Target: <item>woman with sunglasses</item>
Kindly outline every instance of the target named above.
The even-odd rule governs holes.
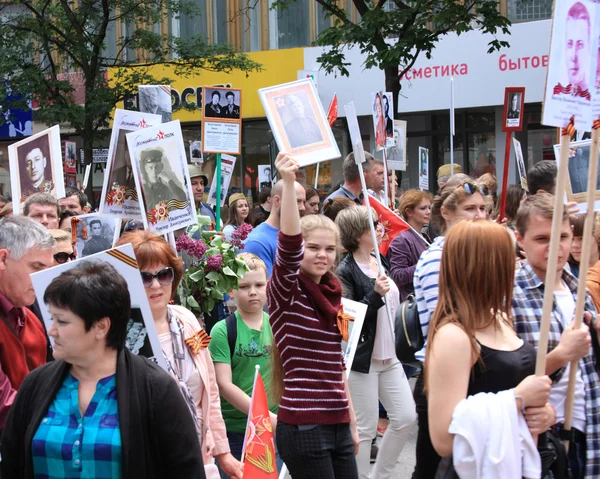
[[[452,177],[432,202],[431,221],[440,229],[441,235],[436,238],[427,250],[423,252],[416,266],[413,281],[419,316],[424,337],[427,338],[430,319],[435,311],[438,300],[438,284],[442,254],[445,239],[444,234],[462,220],[486,219],[488,208],[487,188],[469,179]],[[429,434],[427,400],[424,393],[424,374],[417,379],[413,394],[415,400],[418,419],[418,430],[414,479],[428,479],[435,476],[440,459],[431,442]],[[426,339],[424,348],[414,355],[417,360],[424,362],[427,343]]]
[[[54,248],[54,256],[53,254],[54,261],[53,265],[63,264],[72,261],[76,259],[76,255],[73,248],[71,235],[62,229],[54,229],[49,231],[51,235],[56,241],[56,245]]]
[[[169,371],[178,384],[194,418],[208,478],[220,476],[212,457],[217,458],[221,469],[232,478],[242,479],[241,464],[231,455],[224,422],[222,417],[219,394],[214,367],[208,347],[208,336],[192,313],[183,307],[170,304],[183,274],[182,262],[163,238],[147,231],[137,231],[123,234],[117,245],[132,243],[137,260],[159,338]]]
[[[390,310],[393,319],[400,303],[398,288],[387,274],[380,274],[373,249],[377,255],[377,245],[373,245],[367,206],[356,206],[340,211],[335,221],[339,228],[342,245],[348,252],[342,260],[336,272],[342,284],[343,297],[367,305],[367,311],[348,381],[351,397],[355,410],[359,440],[357,459],[359,478],[364,479],[371,477],[382,479],[394,477],[394,470],[401,452],[416,419],[414,403],[409,384],[401,363],[396,356],[391,326],[384,302],[384,295],[388,295]],[[382,403],[388,414],[389,424],[383,436],[373,471],[370,462],[371,445],[376,436],[379,416],[378,399]],[[382,256],[382,260],[387,267],[387,261]]]

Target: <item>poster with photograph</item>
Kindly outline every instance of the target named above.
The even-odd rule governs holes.
[[[140,112],[160,115],[162,124],[172,121],[172,110],[171,87],[168,85],[140,85],[138,88],[138,104]]]
[[[349,374],[356,351],[366,314],[367,310],[367,305],[344,298],[342,298],[342,314],[348,315],[353,319],[349,321],[349,324],[348,342],[342,341],[342,348],[344,352],[344,359],[346,367],[346,372]]]
[[[429,150],[423,147],[419,147],[419,188],[424,191],[429,191]]]
[[[139,192],[136,188],[135,176],[126,139],[126,134],[136,130],[157,126],[161,124],[161,116],[153,114],[117,109],[114,114],[113,125],[109,147],[107,160],[99,209],[99,213],[130,219],[141,219],[142,215],[139,200]]]
[[[76,174],[77,170],[76,159],[76,143],[71,141],[64,141],[64,174]]]
[[[77,180],[77,178],[76,174],[68,173],[64,176],[66,176],[66,187],[69,188],[73,188],[80,189],[80,186]]]
[[[502,130],[503,132],[522,131],[524,114],[525,88],[508,87],[505,90],[504,106],[503,115],[504,120]]]
[[[14,214],[19,215],[21,208],[21,204],[30,196],[35,193],[42,192],[50,193],[59,198],[64,197],[65,193],[63,169],[62,146],[60,138],[60,129],[57,125],[8,146],[9,161]]]
[[[372,105],[372,113],[375,136],[375,143],[376,151],[380,151],[386,148],[387,143],[386,122],[384,111],[384,104],[387,100],[383,92],[377,92],[372,94],[371,93]]]
[[[544,125],[562,128],[568,125],[571,116],[575,116],[575,128],[590,131],[593,120],[593,107],[596,103],[596,89],[594,88],[597,74],[599,11],[595,3],[589,0],[565,0],[554,4],[549,62],[546,82],[542,121]]]
[[[585,140],[583,141],[570,143],[567,185],[565,193],[565,202],[578,202],[579,214],[587,213],[587,186],[591,145],[591,140]],[[594,211],[600,211],[600,167],[597,176]],[[560,163],[560,144],[556,144],[554,148],[555,157],[558,167]],[[596,161],[600,161],[600,152],[599,155]]]
[[[202,97],[205,104],[203,110],[202,135],[203,151],[207,153],[225,153],[237,155],[241,154],[242,111],[241,106],[241,90],[221,87],[202,87]]]
[[[119,275],[126,281],[131,299],[131,312],[127,328],[126,346],[132,353],[146,357],[154,361],[165,370],[167,369],[154,321],[133,249],[130,243],[117,248],[56,266],[30,275],[38,302],[46,328],[50,328],[52,324],[52,319],[47,306],[43,300],[44,293],[53,280],[68,271],[89,262],[97,264],[107,263],[114,267]],[[50,340],[53,346],[55,340],[50,336]]]
[[[272,180],[271,165],[258,165],[259,190],[259,191],[265,188],[272,188]]]
[[[393,107],[394,104],[393,99],[393,93],[391,92],[382,93],[383,109],[386,134],[386,149],[394,147],[396,143],[394,136],[394,130]]]
[[[236,157],[222,153],[221,158],[220,199],[221,207],[223,207],[227,196],[231,179],[233,175],[236,162]],[[212,179],[211,186],[208,197],[208,204],[214,206],[215,206],[217,201],[216,197],[217,193],[216,188],[216,183],[217,175],[215,170]]]
[[[202,145],[201,141],[190,141],[190,157],[191,163],[198,165],[202,164],[204,162],[202,149]]]
[[[77,216],[82,221],[77,224],[76,243],[77,258],[81,258],[112,249],[118,240],[120,233],[121,219],[113,216],[104,215],[96,213],[94,213]]]
[[[339,149],[314,85],[310,78],[265,88],[259,90],[259,95],[268,120],[279,150],[287,152],[296,159],[301,167],[340,157]]]
[[[407,122],[400,120],[394,120],[393,125],[394,145],[387,150],[387,157],[388,170],[406,171],[407,163],[406,165],[407,127]]]
[[[528,189],[526,173],[527,173],[523,155],[521,143],[515,137],[512,138],[515,155],[517,166],[518,175],[520,179],[520,185],[525,191],[529,191]]]
[[[179,120],[153,127],[128,133],[126,137],[131,157],[137,191],[142,193],[140,200],[143,221],[146,229],[161,235],[195,224],[197,219],[185,148]]]

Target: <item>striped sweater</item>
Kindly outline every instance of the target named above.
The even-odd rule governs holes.
[[[338,279],[332,274],[324,276],[321,285],[311,284],[311,294],[307,294],[307,283],[310,279],[300,274],[300,266],[304,252],[302,235],[288,236],[279,231],[277,251],[273,271],[267,288],[270,318],[275,341],[280,354],[284,372],[284,391],[279,408],[278,419],[285,423],[295,425],[318,424],[338,424],[350,422],[348,401],[344,390],[341,338],[336,321],[337,315],[324,312],[332,310],[326,292],[339,291],[338,304],[341,300],[341,290]],[[322,308],[324,304],[330,308]]]

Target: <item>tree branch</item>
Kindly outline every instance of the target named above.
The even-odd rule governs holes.
[[[366,3],[365,0],[352,0],[358,12],[361,16],[364,16],[369,10],[369,8]]]

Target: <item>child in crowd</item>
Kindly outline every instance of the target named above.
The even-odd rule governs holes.
[[[250,270],[239,281],[238,290],[231,293],[237,304],[237,310],[227,318],[218,322],[212,329],[209,349],[212,355],[221,398],[222,415],[226,426],[231,452],[236,459],[241,460],[242,450],[250,406],[256,365],[260,365],[260,373],[263,378],[267,395],[272,402],[270,391],[271,379],[271,347],[273,339],[268,314],[262,311],[266,301],[267,271],[265,263],[254,254],[244,253],[237,256],[246,262]],[[277,405],[270,401],[270,416],[273,428],[276,427]],[[221,478],[229,477],[221,472]]]

